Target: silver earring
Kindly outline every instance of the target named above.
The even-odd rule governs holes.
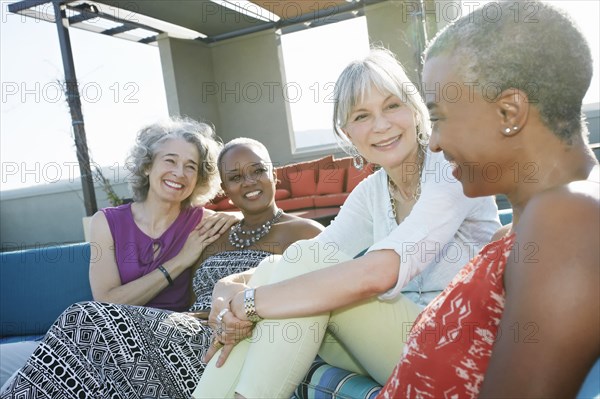
[[[517,126],[513,126],[512,130],[513,129],[515,131],[516,131],[520,128]]]
[[[507,128],[504,129],[504,133],[506,134],[510,134],[511,133],[511,129],[507,127]]]
[[[362,170],[364,166],[364,160],[362,156],[356,151],[352,158],[353,164],[354,167],[358,170]]]
[[[427,147],[428,145],[428,139],[427,135],[423,132],[422,132],[419,124],[417,124],[416,127],[416,135],[418,144],[419,144],[424,147]]]

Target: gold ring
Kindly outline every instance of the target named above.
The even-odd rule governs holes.
[[[213,342],[213,346],[217,349],[219,349],[223,347],[224,345],[223,343],[215,339]]]

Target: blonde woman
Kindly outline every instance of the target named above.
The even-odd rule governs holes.
[[[336,83],[334,125],[341,139],[350,146],[358,168],[365,160],[380,165],[381,169],[360,183],[352,192],[334,221],[314,240],[294,244],[275,262],[262,262],[247,286],[215,286],[212,318],[223,312],[234,315],[236,319],[223,318],[222,329],[232,332],[216,337],[226,345],[216,354],[209,352],[207,358],[212,358],[194,394],[198,398],[253,397],[268,398],[290,397],[317,354],[332,365],[369,375],[382,384],[387,380],[403,348],[405,334],[422,308],[446,287],[464,262],[486,243],[500,226],[493,197],[469,199],[462,192],[461,186],[448,172],[451,168],[442,155],[428,152],[429,116],[422,100],[393,55],[385,50],[373,50],[368,56],[347,66]],[[254,337],[236,344],[242,336],[236,332],[234,320],[257,321]],[[368,252],[360,258],[352,258],[368,247]]]

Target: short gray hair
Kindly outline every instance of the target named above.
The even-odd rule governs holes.
[[[203,205],[215,196],[220,188],[220,179],[216,165],[217,157],[222,146],[211,125],[188,118],[178,117],[172,117],[170,119],[152,124],[143,128],[138,132],[135,144],[131,150],[127,162],[127,166],[131,173],[129,184],[133,194],[134,201],[144,201],[147,197],[149,189],[149,179],[146,172],[151,166],[160,145],[169,139],[180,138],[196,146],[200,155],[197,180],[193,193],[183,202],[182,206],[197,205]]]
[[[493,102],[502,91],[512,88],[520,89],[527,94],[529,101],[539,110],[543,123],[564,141],[569,142],[576,135],[588,136],[581,110],[582,100],[590,84],[592,76],[592,61],[590,49],[583,35],[565,11],[537,0],[522,2],[512,0],[488,4],[459,19],[440,32],[429,45],[425,52],[425,58],[429,59],[439,55],[450,55],[461,61],[456,73],[466,82],[475,83],[482,88],[494,86],[495,98],[483,95]]]
[[[391,51],[381,48],[372,48],[366,57],[351,62],[341,73],[335,85],[334,94],[334,106],[333,121],[334,131],[339,139],[339,143],[345,151],[352,155],[351,145],[341,130],[346,124],[353,108],[369,94],[372,84],[383,93],[390,93],[398,97],[412,110],[416,117],[416,123],[419,128],[420,136],[428,139],[430,132],[429,114],[416,86],[410,81],[403,68]]]

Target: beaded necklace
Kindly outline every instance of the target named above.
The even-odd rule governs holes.
[[[257,228],[252,230],[243,230],[242,227],[245,219],[243,219],[232,227],[229,236],[229,241],[231,245],[239,249],[243,249],[252,245],[268,234],[271,228],[279,219],[283,213],[282,209],[278,209],[273,218],[267,221]]]

